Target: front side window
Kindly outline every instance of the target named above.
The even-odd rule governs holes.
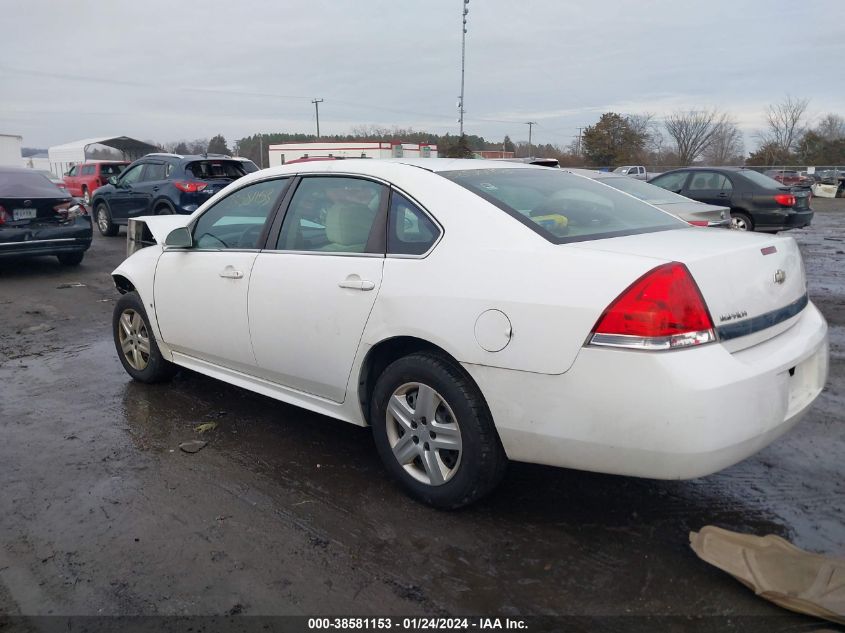
[[[134,166],[123,173],[119,181],[121,185],[128,185],[133,184],[139,181],[143,170],[145,166],[144,164],[140,164]]]
[[[73,177],[77,175],[78,170],[77,166],[73,166],[68,172],[67,174],[68,176]]]
[[[528,168],[524,169],[484,169],[440,172],[440,175],[457,183],[503,210],[551,242],[558,244],[682,228],[687,228],[689,224],[652,206],[588,178],[557,170]]]
[[[349,177],[307,177],[302,180],[291,201],[284,220],[277,244],[277,250],[359,253],[374,253],[383,236],[383,224],[377,222],[382,199],[387,189],[378,183]]]
[[[688,176],[688,172],[676,172],[659,176],[652,180],[651,184],[655,185],[664,189],[677,193],[681,191]]]
[[[194,226],[193,239],[196,249],[254,249],[259,247],[258,240],[267,221],[279,200],[282,193],[289,182],[287,177],[253,184],[238,190],[222,199],[202,214]]]
[[[427,252],[436,241],[440,234],[440,230],[426,214],[403,195],[393,191],[391,197],[388,224],[387,254],[404,255],[421,255]]]

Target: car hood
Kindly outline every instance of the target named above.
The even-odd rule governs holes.
[[[138,222],[145,224],[148,229],[157,243],[163,246],[167,236],[173,229],[186,226],[190,222],[191,216],[175,214],[177,215],[143,216],[132,220]]]

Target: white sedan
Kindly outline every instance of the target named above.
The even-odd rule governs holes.
[[[827,374],[827,324],[808,298],[802,258],[793,238],[700,229],[616,189],[565,171],[495,161],[425,159],[414,161],[347,160],[304,163],[254,172],[218,193],[191,215],[142,218],[155,243],[134,253],[112,273],[121,296],[114,311],[113,332],[119,358],[131,377],[146,383],[166,379],[180,366],[352,424],[371,426],[385,468],[413,496],[437,507],[458,507],[478,499],[499,483],[508,459],[649,478],[692,478],[718,471],[758,451],[797,423],[822,390]]]

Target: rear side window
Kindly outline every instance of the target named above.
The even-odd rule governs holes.
[[[186,165],[186,173],[196,179],[202,180],[223,179],[234,180],[246,175],[246,171],[241,162],[229,160],[205,160],[201,161],[194,161]]]
[[[440,234],[440,230],[426,214],[403,195],[393,191],[391,198],[388,225],[387,253],[397,255],[421,255],[427,252],[437,240]]]
[[[88,175],[93,175],[95,174],[96,166],[94,165],[86,165],[81,168],[81,175],[85,176]]]
[[[104,164],[100,166],[100,174],[103,176],[109,176],[118,175],[128,166],[121,164]]]
[[[558,244],[690,227],[687,223],[646,203],[585,177],[550,169],[527,168],[523,169],[493,169],[441,172],[440,175],[459,184],[503,210],[551,242]]]
[[[162,163],[154,163],[148,164],[144,176],[144,180],[149,181],[159,181],[165,179],[166,169],[166,165]]]

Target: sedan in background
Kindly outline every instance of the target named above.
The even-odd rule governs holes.
[[[43,175],[31,169],[0,167],[0,258],[49,255],[55,255],[62,264],[70,266],[78,265],[83,259],[85,251],[90,247],[92,238],[92,223],[84,206],[76,202],[65,190],[61,190]]]
[[[730,207],[732,227],[742,231],[774,232],[809,226],[814,215],[810,205],[812,195],[807,188],[786,186],[754,170],[728,167],[690,167],[665,172],[649,181],[653,185],[701,202]]]
[[[695,226],[718,227],[731,227],[730,209],[726,207],[707,204],[692,200],[645,182],[614,173],[580,169],[566,169],[570,172],[585,176],[624,192],[670,213]]]
[[[496,161],[436,159],[351,160],[300,163],[255,172],[224,188],[189,216],[149,217],[142,220],[156,243],[133,253],[112,274],[119,293],[112,324],[116,352],[128,375],[141,382],[163,381],[181,367],[353,424],[372,427],[376,446],[387,472],[413,496],[436,507],[453,508],[471,503],[498,485],[509,459],[632,476],[673,479],[699,477],[725,468],[760,450],[796,424],[822,391],[827,375],[827,324],[808,298],[800,250],[793,238],[701,229],[611,187],[563,170]]]

